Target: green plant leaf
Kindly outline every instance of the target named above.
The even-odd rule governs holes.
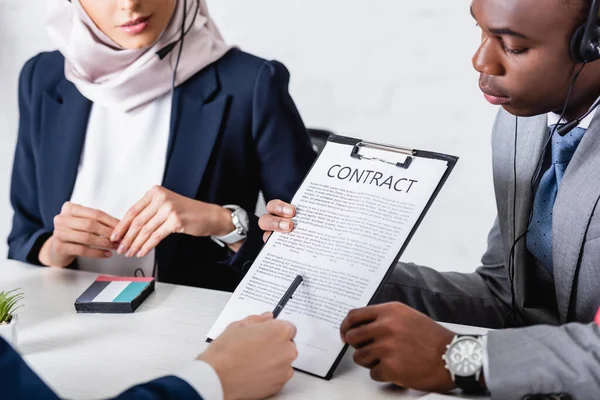
[[[11,320],[13,315],[17,310],[24,305],[19,304],[25,297],[24,293],[19,291],[22,289],[12,289],[14,290],[0,292],[0,324],[7,323]]]

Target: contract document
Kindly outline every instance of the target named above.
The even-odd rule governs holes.
[[[369,305],[393,269],[425,214],[456,164],[457,158],[449,155],[364,142],[353,138],[332,135],[292,200],[292,204],[297,208],[293,232],[286,234],[274,233],[268,240],[208,334],[209,341],[219,336],[230,323],[252,315],[272,311],[297,276],[304,278],[278,318],[292,322],[297,328],[296,343],[299,355],[293,365],[296,369],[327,379],[331,378],[346,349],[340,337],[339,326],[350,310]]]

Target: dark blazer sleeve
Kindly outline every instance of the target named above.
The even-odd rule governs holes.
[[[58,396],[35,374],[20,356],[7,342],[0,338],[0,391],[2,398],[13,399],[59,400]],[[150,382],[133,387],[115,398],[117,400],[202,400],[201,396],[188,384],[181,379],[173,376],[168,376]]]
[[[252,133],[260,165],[261,177],[261,189],[266,202],[275,199],[279,199],[289,202],[301,184],[313,163],[316,157],[306,128],[288,90],[290,75],[284,64],[274,61],[268,61],[263,64],[258,74],[254,88],[252,114]],[[245,243],[240,250],[231,260],[231,266],[245,270],[263,246],[263,234],[258,225],[258,217],[250,213],[250,229]]]
[[[141,385],[135,386],[113,399],[115,400],[202,400],[202,398],[188,383],[181,379],[173,376],[169,376],[160,378]]]
[[[32,86],[33,75],[38,57],[35,57],[26,63],[21,73],[19,83],[19,105],[20,115],[18,136],[13,166],[10,194],[10,198],[14,213],[12,230],[8,238],[9,251],[8,258],[33,264],[41,265],[38,258],[39,251],[44,242],[51,236],[51,231],[43,228],[43,223],[39,207],[36,183],[37,181],[33,139],[31,111],[33,99]]]
[[[52,400],[59,400],[58,396],[33,372],[15,350],[4,340],[0,337],[0,397],[8,399],[29,399]]]

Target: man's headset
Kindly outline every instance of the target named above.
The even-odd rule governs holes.
[[[568,92],[559,121],[563,120],[570,101],[571,93],[581,72],[587,63],[591,63],[600,59],[600,27],[599,20],[600,0],[591,0],[587,18],[585,22],[575,30],[570,42],[570,52],[573,59],[582,65],[574,77]],[[513,327],[517,325],[517,314],[518,310],[516,304],[514,283],[515,267],[515,252],[517,244],[526,237],[533,213],[533,207],[531,207],[526,230],[516,238],[516,224],[517,174],[516,157],[518,138],[518,117],[515,117],[515,130],[513,168],[513,240],[509,257],[509,277],[511,288],[511,305],[509,317],[509,324]],[[543,162],[547,148],[554,133],[564,136],[580,124],[582,120],[594,111],[600,104],[598,99],[585,114],[571,121],[561,124],[557,124],[548,135],[531,181],[531,192],[534,193],[535,187],[540,176]]]
[[[599,20],[600,0],[591,0],[590,8],[587,17],[586,22],[577,28],[571,39],[570,46],[570,50],[572,58],[579,63],[586,64],[600,59],[600,27]],[[564,136],[581,123],[581,121],[600,105],[597,101],[584,115],[571,121],[561,125],[558,128],[559,135]],[[573,86],[578,76],[578,74],[574,77]],[[569,98],[567,101],[566,108]]]
[[[588,63],[600,59],[600,27],[598,21],[600,2],[599,0],[592,0],[591,3],[586,22],[577,28],[571,40],[570,48],[573,59],[580,63]]]

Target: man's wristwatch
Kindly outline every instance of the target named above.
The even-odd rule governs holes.
[[[231,215],[233,224],[236,227],[233,231],[226,235],[222,236],[211,236],[211,239],[224,248],[225,245],[234,244],[246,238],[249,228],[249,218],[247,212],[242,208],[236,205],[224,205],[223,207],[232,211]]]
[[[442,357],[445,363],[445,368],[449,370],[452,379],[458,388],[469,394],[479,394],[487,392],[480,382],[483,367],[484,351],[486,351],[481,336],[475,335],[455,335],[452,341],[447,347],[446,353]]]

